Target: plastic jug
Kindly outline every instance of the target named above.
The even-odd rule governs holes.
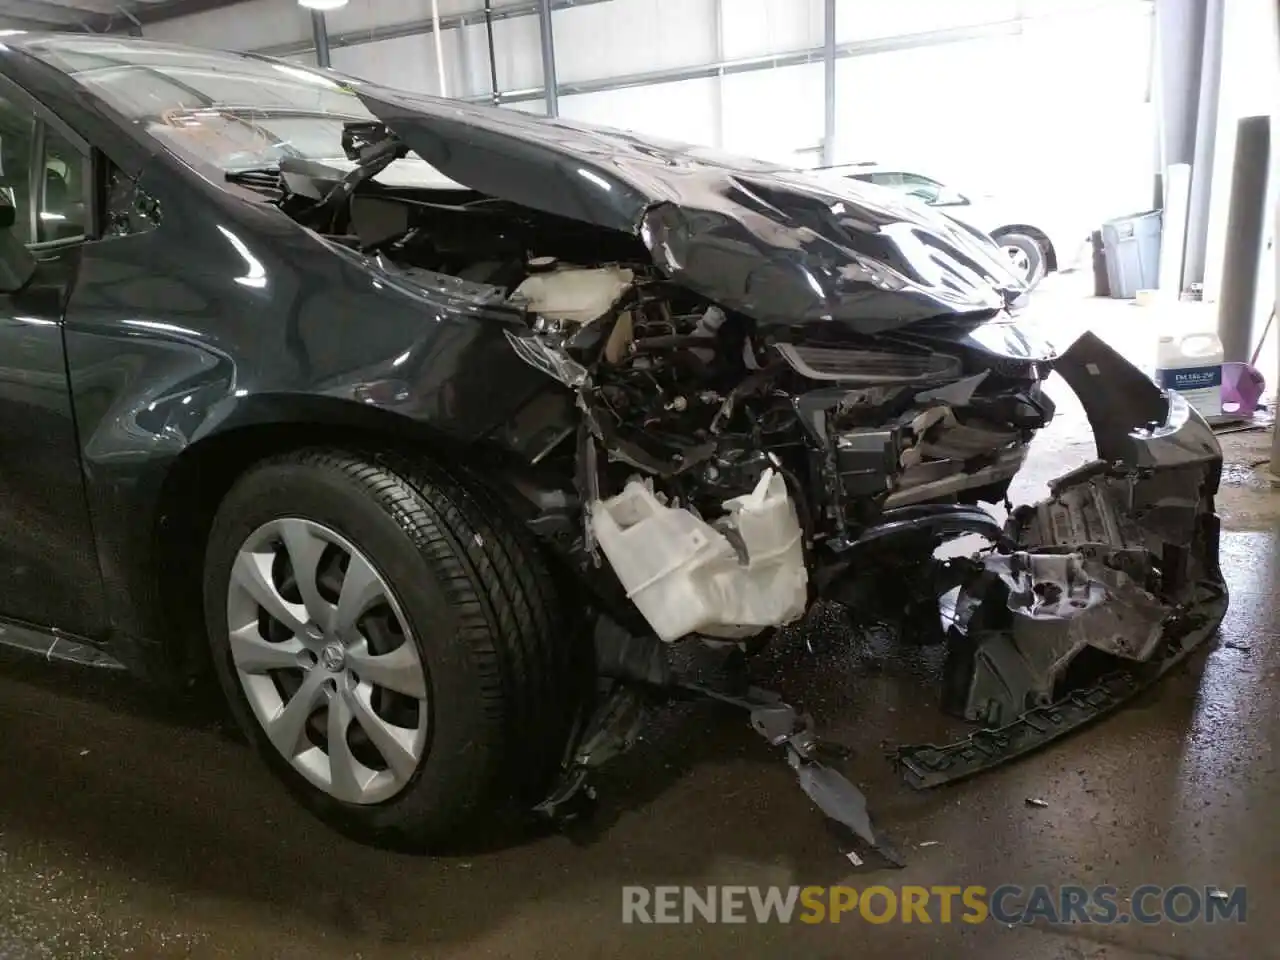
[[[1155,377],[1157,384],[1180,393],[1205,419],[1221,419],[1223,412],[1222,404],[1223,348],[1217,334],[1209,332],[1163,334],[1158,339]]]

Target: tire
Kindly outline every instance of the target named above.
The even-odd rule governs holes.
[[[995,236],[995,242],[1012,258],[1017,258],[1020,262],[1020,268],[1016,270],[1030,289],[1035,288],[1044,277],[1047,269],[1047,257],[1041,245],[1032,237],[1023,233],[1010,232]]]
[[[559,766],[580,696],[574,636],[537,547],[475,479],[416,462],[314,448],[274,458],[252,468],[229,490],[214,519],[205,555],[204,608],[217,678],[239,725],[273,771],[303,804],[329,824],[360,841],[411,850],[442,849],[483,822],[490,827],[542,799]],[[338,623],[344,620],[342,587],[356,569],[369,587],[360,593],[365,612],[317,639],[315,629],[296,630],[303,616],[317,623],[301,591],[305,577],[290,577],[318,554],[311,598]],[[262,584],[249,570],[265,571],[271,587],[293,607],[271,609],[298,616],[291,627],[261,612]],[[305,693],[320,703],[296,738],[283,706]],[[245,649],[271,663],[297,649],[304,666],[241,673],[261,666]],[[333,730],[347,730],[335,753]],[[373,660],[390,648],[395,659]],[[397,736],[392,743],[378,720]]]

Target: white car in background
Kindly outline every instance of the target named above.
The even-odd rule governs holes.
[[[1003,199],[987,195],[969,196],[938,180],[902,166],[876,163],[856,163],[823,168],[815,172],[853,178],[897,191],[915,198],[992,237],[1010,258],[1016,271],[1031,288],[1039,283],[1047,273],[1074,265],[1084,243],[1088,242],[1088,230],[1066,232],[1048,223],[1051,217]]]

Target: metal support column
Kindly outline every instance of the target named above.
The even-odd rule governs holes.
[[[551,0],[538,0],[538,12],[540,28],[542,66],[546,112],[548,117],[558,117],[558,86],[556,76],[554,42],[553,36]]]
[[[1273,309],[1277,312],[1277,323],[1280,323],[1280,201],[1278,201],[1274,213],[1275,220],[1274,253],[1276,260],[1274,303]],[[1273,428],[1273,441],[1270,468],[1273,477],[1280,477],[1280,424]],[[1276,17],[1272,22],[1274,32],[1273,40],[1278,57],[1280,57],[1280,0],[1276,0]],[[1275,338],[1280,346],[1280,334]]]
[[[1211,190],[1218,118],[1219,91],[1221,86],[1225,0],[1207,0],[1199,78],[1198,111],[1196,122],[1182,277],[1183,287],[1204,282],[1205,275]]]
[[[722,149],[724,145],[724,87],[725,77],[722,70],[715,74],[712,98],[713,126],[713,146],[717,149]],[[725,59],[724,28],[724,0],[713,0],[716,63],[723,63]]]
[[[1280,202],[1277,202],[1274,218],[1275,230],[1274,254],[1276,261],[1275,281],[1276,287],[1274,292],[1273,309],[1276,315],[1276,320],[1272,323],[1280,323]],[[1273,440],[1270,467],[1270,471],[1273,477],[1280,477],[1280,421],[1273,429]],[[1276,335],[1277,344],[1280,345],[1280,335]],[[1277,12],[1280,21],[1280,8]],[[1276,369],[1280,369],[1279,362]]]
[[[1229,204],[1222,287],[1218,315],[1219,338],[1223,341],[1224,361],[1247,362],[1251,353],[1254,316],[1257,302],[1259,268],[1261,260],[1265,221],[1270,212],[1265,210],[1270,160],[1270,116],[1263,115],[1242,118],[1239,123],[1232,187]]]
[[[485,0],[484,10],[492,100],[496,106],[500,101],[500,95],[496,59],[496,55],[493,28],[492,0]]]
[[[327,29],[327,25],[324,12],[314,9],[311,13],[314,43],[317,63],[322,69],[331,67],[330,58],[330,50]]]
[[[824,114],[824,132],[822,146],[822,167],[834,165],[835,149],[836,106],[836,0],[824,0],[824,47],[823,52],[825,109]]]
[[[1159,109],[1158,128],[1161,136],[1162,170],[1172,164],[1193,162],[1206,22],[1206,0],[1156,0],[1154,25],[1156,44],[1156,98]]]
[[[123,7],[119,7],[119,12],[128,20],[127,32],[130,36],[139,37],[143,36],[142,24],[135,15]]]
[[[438,96],[447,98],[448,92],[443,50],[442,31],[439,12],[438,0],[431,0],[432,16],[432,36],[435,53],[438,83]]]

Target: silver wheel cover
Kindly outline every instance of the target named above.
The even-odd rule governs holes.
[[[1026,252],[1018,246],[1006,245],[1001,248],[1009,258],[1014,269],[1024,280],[1031,280],[1033,272],[1030,258]]]
[[[277,519],[256,529],[240,548],[232,568],[227,601],[230,651],[243,691],[264,733],[283,757],[312,784],[337,800],[359,804],[381,803],[400,792],[415,773],[427,746],[429,718],[426,670],[394,592],[367,557],[335,531],[306,519]]]

